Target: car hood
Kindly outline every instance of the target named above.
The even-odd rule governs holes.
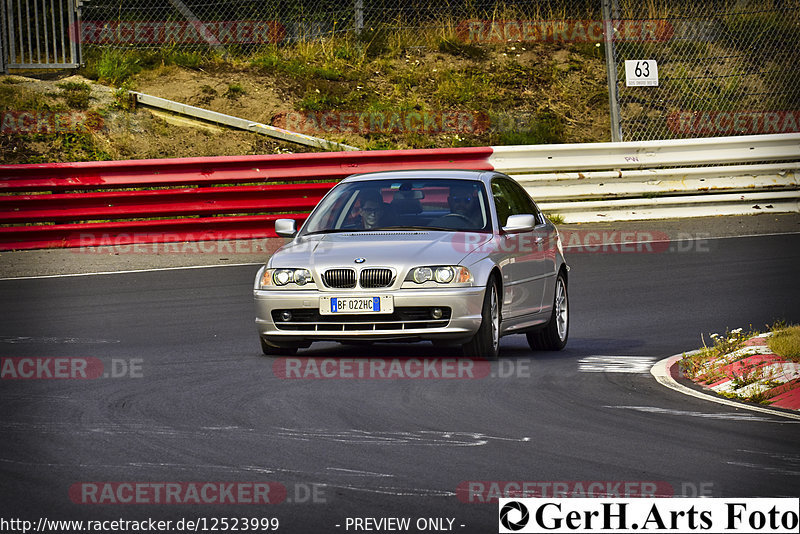
[[[294,240],[277,251],[270,259],[269,267],[303,268],[318,269],[323,268],[356,266],[355,259],[363,258],[362,266],[410,267],[424,265],[457,265],[466,257],[471,249],[492,238],[492,234],[434,231],[380,231],[376,232],[352,232],[306,236]]]

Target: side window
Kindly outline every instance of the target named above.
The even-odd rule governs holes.
[[[532,214],[536,217],[537,223],[538,224],[544,223],[544,218],[536,205],[526,191],[519,183],[511,181],[507,181],[510,188],[514,190],[516,199],[518,200],[518,205],[522,207],[519,213]]]
[[[512,214],[510,203],[508,199],[508,193],[507,188],[503,187],[503,182],[499,179],[494,179],[492,182],[492,193],[498,217],[498,221],[501,228],[506,225],[507,218]]]
[[[521,186],[515,182],[502,178],[497,178],[492,181],[492,191],[496,206],[500,227],[505,226],[508,216],[520,214],[531,214],[535,215],[538,222],[542,220],[537,208],[529,196]]]

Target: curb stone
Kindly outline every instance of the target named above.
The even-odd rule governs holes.
[[[700,390],[691,388],[679,383],[677,379],[680,374],[678,365],[683,356],[694,354],[699,351],[677,354],[658,361],[651,369],[651,374],[660,384],[683,394],[740,409],[748,410],[800,421],[800,414],[794,411],[772,408],[760,405],[746,403],[742,401],[733,400],[719,396],[707,389]]]

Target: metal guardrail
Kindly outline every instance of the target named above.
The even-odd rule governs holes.
[[[515,177],[547,213],[560,215],[567,223],[724,215],[738,215],[774,212],[800,211],[800,133],[682,140],[540,146],[496,147],[490,160],[495,169]]]
[[[495,168],[507,174],[522,175],[529,173],[563,171],[583,171],[617,169],[648,169],[668,167],[748,163],[762,161],[791,161],[800,159],[800,134],[774,134],[770,135],[738,136],[711,138],[610,143],[593,143],[554,145],[508,146],[495,147],[490,161]]]
[[[227,240],[275,237],[273,220],[289,216],[301,221],[336,181],[353,173],[396,169],[439,168],[491,169],[487,162],[491,147],[360,152],[337,152],[252,156],[19,165],[0,165],[0,196],[0,250],[135,244],[186,241]]]
[[[0,250],[185,241],[224,240],[275,237],[272,220],[288,216],[301,220],[336,181],[353,173],[385,170],[449,168],[496,170],[511,174],[528,190],[544,211],[561,215],[566,222],[604,221],[787,211],[800,211],[800,134],[633,143],[495,147],[359,152],[335,152],[277,155],[21,165],[0,165]]]

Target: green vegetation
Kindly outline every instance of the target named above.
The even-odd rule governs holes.
[[[792,326],[790,327],[784,327],[773,331],[773,335],[769,338],[768,343],[769,348],[776,354],[792,361],[800,363],[800,326]]]
[[[91,61],[95,58],[89,58],[88,65],[88,77],[93,79],[92,73],[96,73],[95,78],[102,83],[107,83],[114,86],[118,86],[125,82],[132,76],[142,70],[142,62],[143,54],[138,52],[126,51],[125,52],[114,49],[103,49],[96,61]]]
[[[236,83],[228,84],[228,88],[224,95],[226,98],[234,100],[247,93],[247,92],[241,84]]]
[[[102,120],[99,113],[88,111],[91,89],[87,84],[70,82],[57,85],[63,92],[55,94],[43,94],[23,87],[8,76],[0,85],[0,110],[29,115],[27,119],[17,118],[14,124],[21,129],[0,135],[0,151],[26,163],[42,163],[56,161],[82,161],[111,159],[109,154],[102,149],[96,134],[93,130],[97,120]],[[85,113],[80,116],[81,126],[76,128],[59,126],[62,122],[68,125],[72,119],[70,112]]]
[[[91,91],[91,87],[85,83],[79,82],[67,82],[58,84],[56,85],[63,90],[63,97],[67,106],[73,109],[84,110],[88,109],[89,105]]]

